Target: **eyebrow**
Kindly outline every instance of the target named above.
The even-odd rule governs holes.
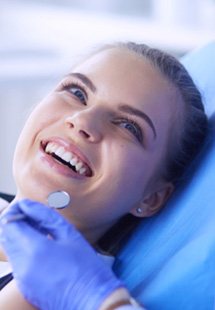
[[[119,108],[120,111],[125,112],[131,114],[132,114],[141,118],[149,125],[153,132],[154,136],[155,139],[157,137],[157,133],[156,132],[155,127],[151,119],[150,119],[148,115],[141,111],[137,109],[125,104],[121,104]]]
[[[73,72],[71,73],[70,73],[66,76],[70,76],[75,77],[79,79],[94,93],[97,91],[96,87],[93,83],[88,77],[83,74],[77,72]]]
[[[157,135],[154,124],[153,123],[149,116],[142,111],[141,111],[126,104],[121,104],[119,108],[120,111],[135,115],[141,118],[149,125],[153,132],[155,139],[157,136]],[[70,76],[75,77],[79,79],[94,93],[98,90],[97,89],[96,87],[90,79],[85,75],[81,73],[77,72],[74,72],[70,73],[66,76]]]

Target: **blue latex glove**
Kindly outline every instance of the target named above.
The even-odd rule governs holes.
[[[19,288],[26,299],[35,306],[43,310],[78,310],[91,309],[96,310],[109,295],[118,288],[123,286],[110,269],[97,254],[94,250],[77,230],[60,215],[56,211],[45,206],[39,203],[28,200],[23,200],[10,207],[8,211],[4,214],[1,220],[1,241],[11,264],[13,268],[13,272]],[[27,220],[21,220],[10,222],[5,224],[5,219],[18,214],[23,214],[27,216]]]

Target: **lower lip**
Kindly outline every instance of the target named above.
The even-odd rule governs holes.
[[[82,179],[86,178],[86,177],[75,172],[73,170],[66,166],[62,164],[56,160],[50,155],[44,152],[43,148],[41,146],[40,151],[40,157],[42,161],[45,165],[48,165],[49,169],[51,169],[60,174],[67,177],[72,178],[78,179]]]

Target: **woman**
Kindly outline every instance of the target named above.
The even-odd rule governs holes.
[[[109,230],[122,218],[128,214],[138,218],[151,216],[162,208],[182,176],[185,169],[197,154],[204,140],[207,128],[207,121],[199,93],[185,69],[172,57],[147,46],[129,43],[106,46],[75,67],[60,83],[34,110],[27,121],[18,142],[14,158],[14,175],[17,185],[17,194],[14,202],[26,197],[44,203],[50,192],[61,189],[67,191],[72,198],[72,205],[61,212],[85,237],[94,247]],[[8,296],[14,294],[15,288],[10,282],[2,291],[1,297],[7,291]],[[8,304],[12,298],[4,304],[9,308]],[[120,227],[123,236],[125,230]]]

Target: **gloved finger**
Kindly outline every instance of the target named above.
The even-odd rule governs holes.
[[[5,216],[8,217],[14,215],[21,214],[22,212],[20,208],[19,203],[10,203],[12,204],[8,204],[8,206],[2,211],[0,216],[0,220],[4,218]]]
[[[4,210],[6,209],[4,208],[7,208],[9,204],[7,201],[1,198],[0,199],[0,213]]]
[[[2,239],[1,231],[2,233],[3,225],[5,224],[9,221],[7,220],[19,216],[23,216],[23,214],[19,207],[19,204],[11,204],[1,213],[0,218],[0,236]]]
[[[10,258],[11,255],[18,258],[20,256],[19,253],[24,252],[30,255],[32,251],[32,247],[36,245],[34,244],[39,244],[43,241],[47,239],[47,236],[44,236],[28,223],[29,222],[21,221],[17,221],[6,223],[1,225],[1,232],[0,237],[1,243],[6,253]]]
[[[38,202],[26,199],[19,202],[19,207],[22,213],[26,215],[28,219],[34,222],[36,226],[45,231],[49,234],[55,239],[64,239],[73,236],[78,236],[81,234],[74,228],[75,227],[71,224],[62,216],[56,211]]]

